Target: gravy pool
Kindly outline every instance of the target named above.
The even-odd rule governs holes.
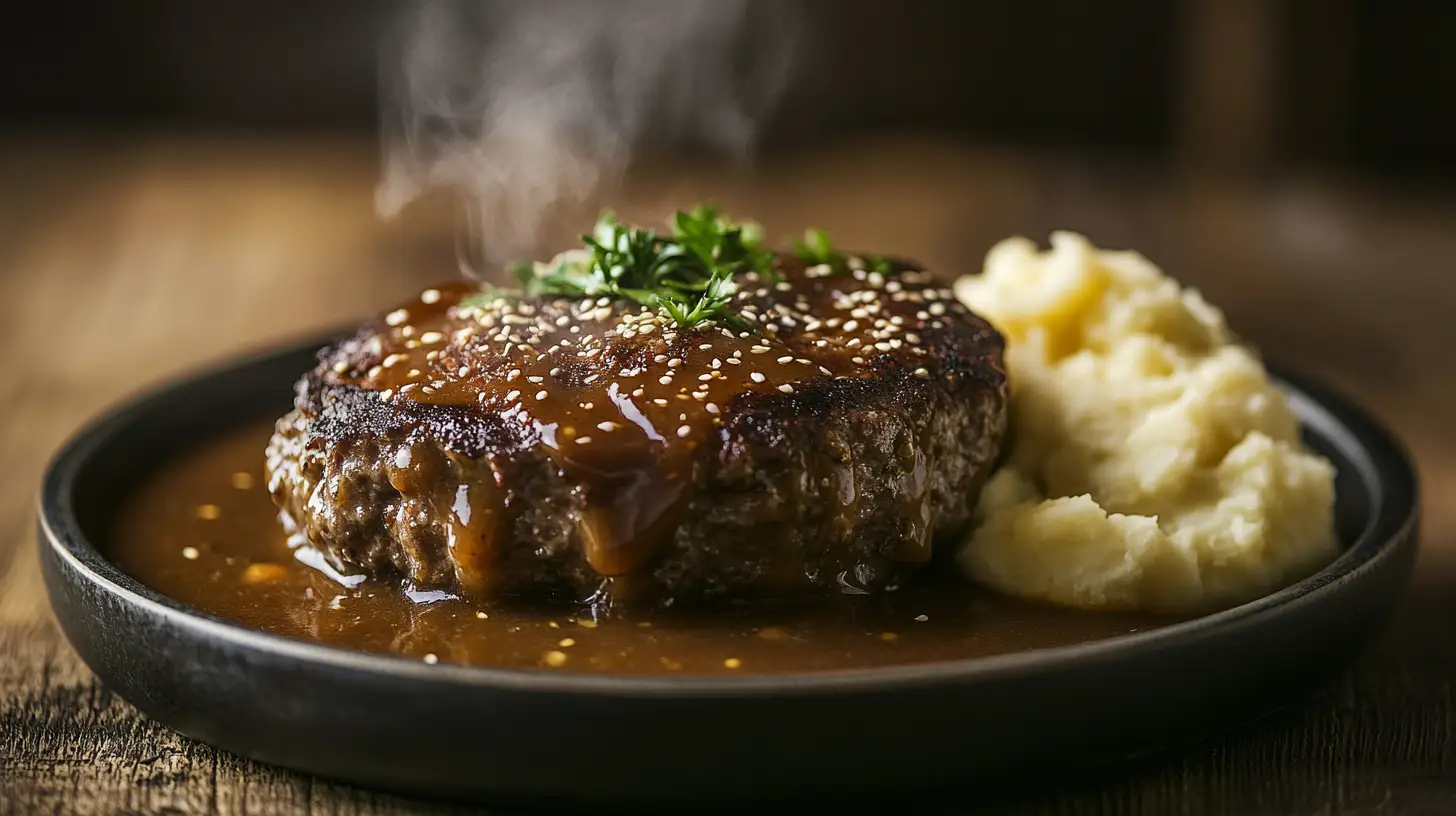
[[[291,548],[262,478],[262,452],[273,426],[269,423],[243,429],[164,465],[146,478],[126,501],[104,548],[115,564],[154,590],[225,619],[272,633],[343,648],[396,654],[433,663],[638,675],[759,673],[859,669],[960,659],[1078,643],[1144,630],[1173,622],[1173,618],[1071,610],[1016,601],[967,585],[950,570],[926,572],[897,592],[870,596],[839,596],[796,606],[752,605],[619,613],[596,620],[583,608],[486,605],[433,593],[410,597],[398,587],[363,581],[346,587],[304,562],[313,550]]]

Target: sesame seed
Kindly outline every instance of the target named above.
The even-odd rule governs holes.
[[[669,404],[669,402],[667,399],[659,398],[655,398],[651,401],[655,404],[661,406],[665,406]]]
[[[439,301],[441,297],[439,290],[431,288],[423,291],[420,296],[421,303],[429,304],[433,304]]]
[[[688,425],[683,425],[678,428],[677,433],[678,438],[684,438],[691,434],[691,429]]]
[[[670,385],[672,382],[672,377],[665,375],[658,379],[660,384],[665,385]]]
[[[850,332],[857,330],[860,326],[856,320],[850,320],[845,323],[843,327],[844,330]]]
[[[740,659],[731,657],[724,660],[723,665],[729,669],[737,669],[741,667],[742,663]]]
[[[765,381],[766,377],[762,373],[755,371],[750,372],[750,377],[754,382],[761,383]]]
[[[479,619],[488,619],[488,614],[483,611],[477,611],[475,616]]]
[[[525,378],[527,381],[534,384],[541,384],[544,380],[544,378],[539,376],[530,376]]]
[[[675,368],[681,365],[683,361],[675,358],[668,361],[667,364],[670,368]]]
[[[544,400],[548,396],[548,392],[545,390],[541,390],[536,393],[535,398],[537,401]]]
[[[794,390],[791,384],[785,383],[778,386],[778,390],[784,393],[789,394],[793,393]]]
[[[925,378],[929,376],[928,370],[922,367],[915,369],[914,374],[919,377]]]
[[[915,620],[918,622],[924,622],[928,621],[928,615],[924,614],[915,616]]]
[[[701,381],[707,381],[712,379],[713,375],[708,373],[704,373],[706,374],[699,375],[698,379]]]
[[[705,404],[705,409],[708,413],[716,415],[720,413],[719,407],[714,403],[710,403]]]
[[[202,504],[197,507],[195,512],[197,517],[204,520],[215,520],[219,518],[221,514],[221,510],[216,504]]]
[[[794,358],[790,355],[785,355],[777,358],[777,362],[783,364],[787,363],[792,362]]]
[[[560,640],[558,646],[562,648],[568,648],[575,645],[576,641],[572,638],[568,637]]]
[[[438,661],[438,657],[433,653],[428,653],[423,656],[423,662],[430,665],[435,665]]]
[[[394,327],[398,326],[403,323],[408,319],[408,312],[403,309],[398,309],[388,314],[385,319],[387,325]]]
[[[444,336],[441,332],[435,331],[424,332],[420,337],[420,342],[423,344],[434,344],[442,342],[444,338]]]
[[[569,657],[562,651],[553,650],[545,652],[542,659],[547,665],[553,667],[559,667],[565,664]]]
[[[188,546],[182,549],[181,553],[184,558],[188,560],[197,560],[200,554],[198,549],[196,547]]]
[[[580,405],[585,410],[591,410],[595,407],[593,402],[587,402]]]
[[[519,397],[521,392],[518,390],[512,390],[505,395],[506,401],[514,401]]]
[[[610,432],[622,427],[615,422],[605,421],[597,424],[597,427],[603,431]]]
[[[576,444],[589,444],[593,439],[589,436],[582,436],[575,439]]]

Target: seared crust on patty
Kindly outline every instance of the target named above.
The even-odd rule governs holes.
[[[1000,336],[920,270],[835,274],[782,257],[777,285],[745,276],[735,305],[753,323],[749,331],[708,324],[687,329],[628,301],[555,299],[466,301],[463,286],[441,287],[365,326],[356,336],[321,351],[319,365],[299,382],[295,410],[280,420],[268,451],[269,485],[279,506],[338,570],[406,581],[415,587],[493,596],[547,592],[620,600],[875,590],[893,585],[930,557],[934,538],[963,530],[1005,433],[1007,393]]]

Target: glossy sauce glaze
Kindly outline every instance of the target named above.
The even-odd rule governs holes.
[[[648,565],[688,504],[695,452],[715,443],[726,415],[752,397],[786,398],[830,384],[897,375],[954,384],[965,372],[941,362],[956,355],[938,346],[969,347],[994,332],[923,271],[900,265],[878,272],[855,267],[838,272],[779,255],[772,282],[748,272],[732,305],[741,324],[681,326],[655,309],[609,298],[490,298],[468,284],[441,284],[387,314],[320,373],[318,386],[355,388],[396,410],[463,409],[480,414],[481,450],[465,445],[451,452],[490,459],[495,450],[539,444],[571,480],[582,485],[586,508],[580,526],[583,556],[599,576],[624,576]],[[465,586],[484,585],[509,516],[501,491],[480,479],[442,500],[453,509],[452,542]],[[392,486],[407,497],[427,494],[425,453],[404,448],[389,468]],[[926,523],[920,536],[906,541],[911,562],[928,557],[931,531]],[[270,475],[275,493],[295,474],[285,456]],[[854,486],[846,471],[837,475],[844,505],[853,511]],[[916,498],[926,504],[925,461],[912,468],[922,484]]]
[[[944,572],[928,569],[899,591],[871,596],[845,596],[789,606],[724,604],[697,610],[678,608],[592,619],[579,607],[514,607],[469,602],[438,592],[408,594],[395,587],[330,574],[315,550],[290,544],[265,487],[259,453],[272,428],[263,425],[241,431],[160,467],[126,500],[104,550],[119,567],[159,592],[228,620],[273,633],[344,648],[402,655],[429,663],[450,662],[481,666],[622,674],[718,674],[855,669],[959,659],[1090,641],[1165,625],[1173,619],[1136,615],[1092,613],[1017,602],[979,590]]]

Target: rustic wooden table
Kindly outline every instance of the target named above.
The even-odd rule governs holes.
[[[1413,587],[1393,626],[1362,660],[1302,705],[1182,752],[992,803],[998,811],[1044,813],[1456,813],[1456,625],[1456,511],[1446,499],[1456,488],[1456,322],[1456,202],[1416,201],[1314,181],[1286,180],[1252,186],[1179,178],[1147,167],[970,152],[942,144],[909,141],[838,149],[783,162],[755,180],[692,172],[659,172],[636,185],[630,199],[647,210],[708,195],[785,233],[813,221],[864,246],[894,248],[956,273],[974,268],[993,239],[1014,231],[1042,238],[1055,226],[1081,229],[1104,244],[1136,247],[1225,307],[1234,325],[1271,356],[1333,381],[1397,429],[1416,456],[1425,488],[1423,548]],[[0,812],[363,813],[435,812],[435,806],[332,784],[223,754],[158,727],[98,684],[54,628],[37,572],[32,526],[37,480],[49,454],[82,420],[128,392],[202,363],[358,317],[455,270],[450,229],[442,219],[418,217],[383,227],[371,212],[376,155],[368,145],[327,140],[238,142],[145,138],[107,142],[56,137],[0,144],[0,458],[11,464],[0,489]]]

